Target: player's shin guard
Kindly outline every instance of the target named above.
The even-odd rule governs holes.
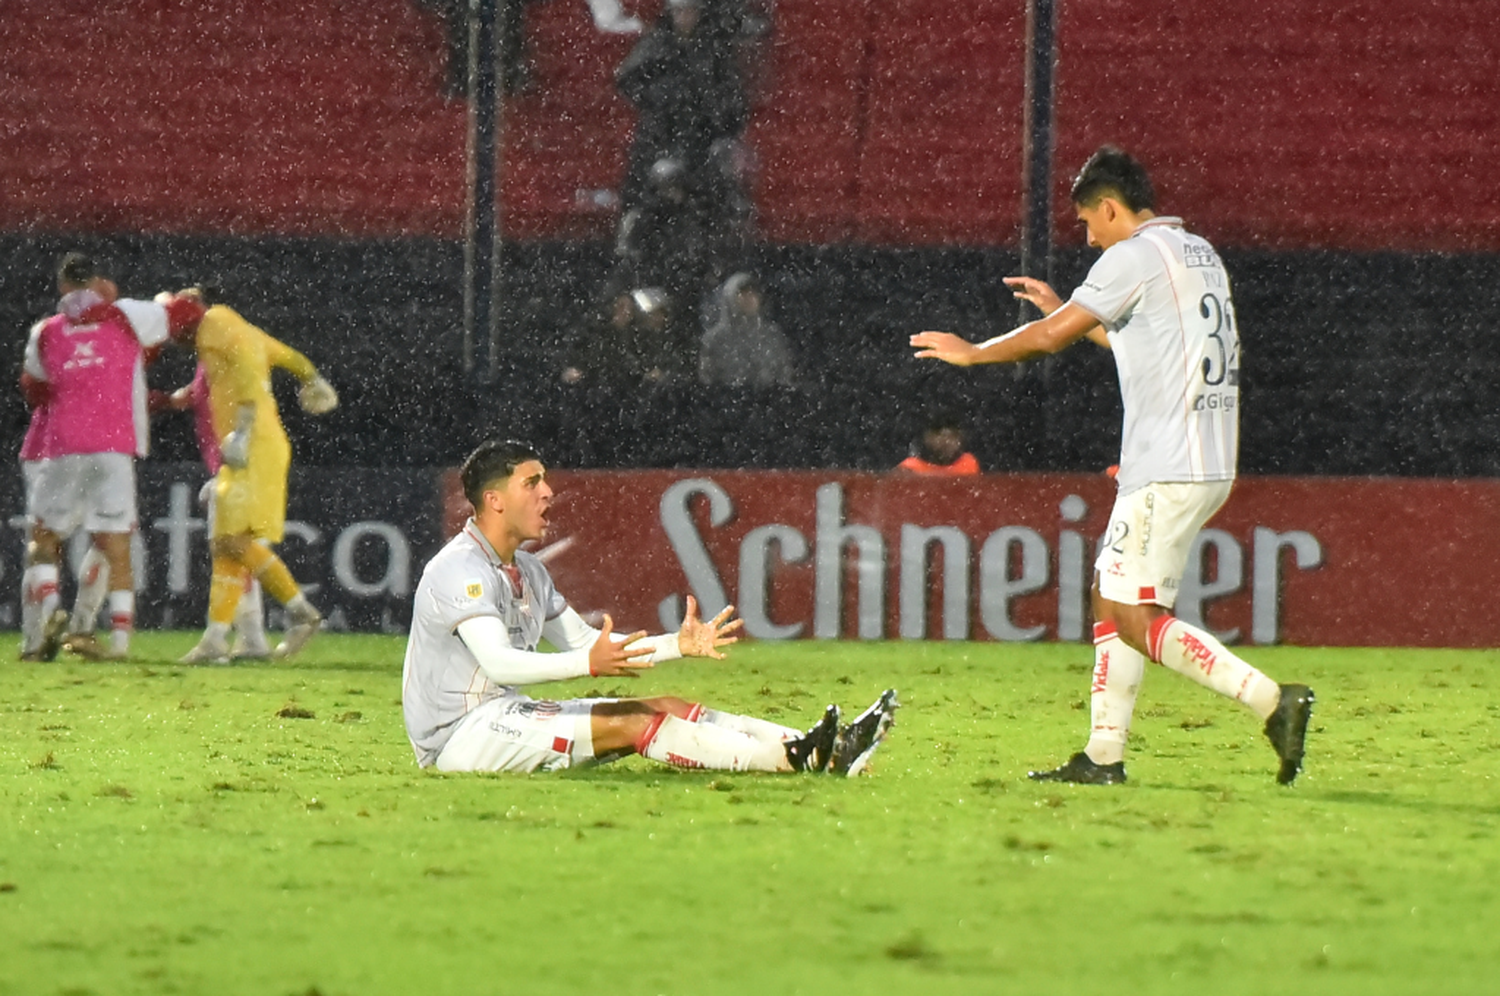
[[[791,771],[784,747],[780,743],[770,744],[744,734],[712,725],[680,719],[669,714],[659,714],[636,743],[636,750],[643,756],[655,761],[679,767],[739,771]]]
[[[128,653],[130,638],[133,628],[135,600],[134,592],[130,590],[115,590],[108,593],[111,627],[110,635],[111,653],[122,656]]]
[[[1101,622],[1094,625],[1095,659],[1091,688],[1091,731],[1085,754],[1097,764],[1112,764],[1123,760],[1133,709],[1144,673],[1146,660],[1144,655],[1125,644],[1113,623]]]
[[[1279,695],[1278,684],[1232,653],[1211,634],[1168,614],[1154,620],[1148,631],[1148,647],[1152,659],[1227,697],[1240,701],[1264,719],[1275,709]]]
[[[78,590],[69,626],[69,634],[93,634],[107,594],[110,573],[108,562],[103,553],[95,545],[90,545],[80,565],[78,577]]]
[[[249,544],[242,558],[243,563],[253,577],[259,580],[265,591],[283,605],[290,603],[300,592],[298,584],[283,562],[265,545],[258,541]]]
[[[22,579],[22,652],[33,652],[39,649],[43,641],[46,621],[57,608],[59,603],[58,582],[58,569],[56,564],[32,564],[25,569]]]
[[[709,708],[696,704],[688,718],[700,724],[706,724],[744,734],[767,743],[780,744],[803,737],[803,732],[768,721]]]
[[[215,556],[213,560],[208,612],[209,625],[221,627],[226,632],[233,621],[246,584],[247,575],[244,566],[234,559],[226,556]]]

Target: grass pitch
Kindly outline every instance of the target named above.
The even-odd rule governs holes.
[[[833,699],[855,712],[893,684],[905,706],[868,779],[677,772],[634,759],[608,768],[543,776],[445,776],[418,771],[404,736],[398,703],[401,638],[327,634],[293,665],[193,669],[169,663],[195,635],[141,633],[132,665],[0,665],[0,994],[178,993],[352,996],[356,994],[1065,993],[1493,993],[1500,959],[1500,652],[1264,649],[1246,653],[1273,676],[1311,682],[1319,696],[1305,773],[1293,790],[1274,785],[1274,758],[1251,715],[1176,676],[1152,668],[1140,699],[1126,786],[1098,788],[1030,784],[1026,768],[1062,761],[1084,738],[1090,650],[1080,646],[810,643],[738,646],[728,662],[673,662],[636,681],[583,681],[548,689],[555,694],[673,693],[804,727]]]

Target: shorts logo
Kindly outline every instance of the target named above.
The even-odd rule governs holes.
[[[550,719],[562,714],[562,706],[558,701],[544,700],[528,700],[511,704],[504,710],[508,714],[514,714],[536,720]]]
[[[477,579],[471,579],[465,582],[465,593],[468,598],[477,600],[483,596],[483,585],[481,580]]]

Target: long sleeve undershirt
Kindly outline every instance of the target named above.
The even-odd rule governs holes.
[[[516,686],[590,676],[589,652],[601,632],[588,624],[569,606],[558,616],[544,623],[543,636],[560,650],[556,654],[515,649],[509,642],[509,634],[503,621],[497,616],[479,616],[459,622],[456,632],[489,678],[497,684]],[[649,661],[655,663],[681,657],[678,635],[674,633],[645,638],[636,643],[641,649],[650,651]],[[624,634],[612,633],[612,639],[620,643]]]

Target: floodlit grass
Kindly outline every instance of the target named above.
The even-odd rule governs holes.
[[[1500,653],[1282,649],[1246,651],[1273,676],[1309,681],[1319,694],[1306,774],[1291,791],[1273,784],[1274,759],[1251,715],[1176,676],[1153,669],[1140,700],[1127,786],[1099,788],[1029,784],[1025,769],[1060,761],[1083,743],[1090,652],[1071,646],[810,643],[738,647],[729,661],[666,664],[640,681],[575,682],[559,693],[674,693],[804,726],[832,699],[855,711],[893,684],[906,706],[869,779],[675,772],[635,759],[604,769],[534,777],[434,775],[417,770],[400,722],[400,638],[325,635],[294,665],[194,669],[169,663],[193,634],[138,634],[139,664],[0,665],[0,994],[315,994],[1108,993],[1493,993],[1500,959]]]

